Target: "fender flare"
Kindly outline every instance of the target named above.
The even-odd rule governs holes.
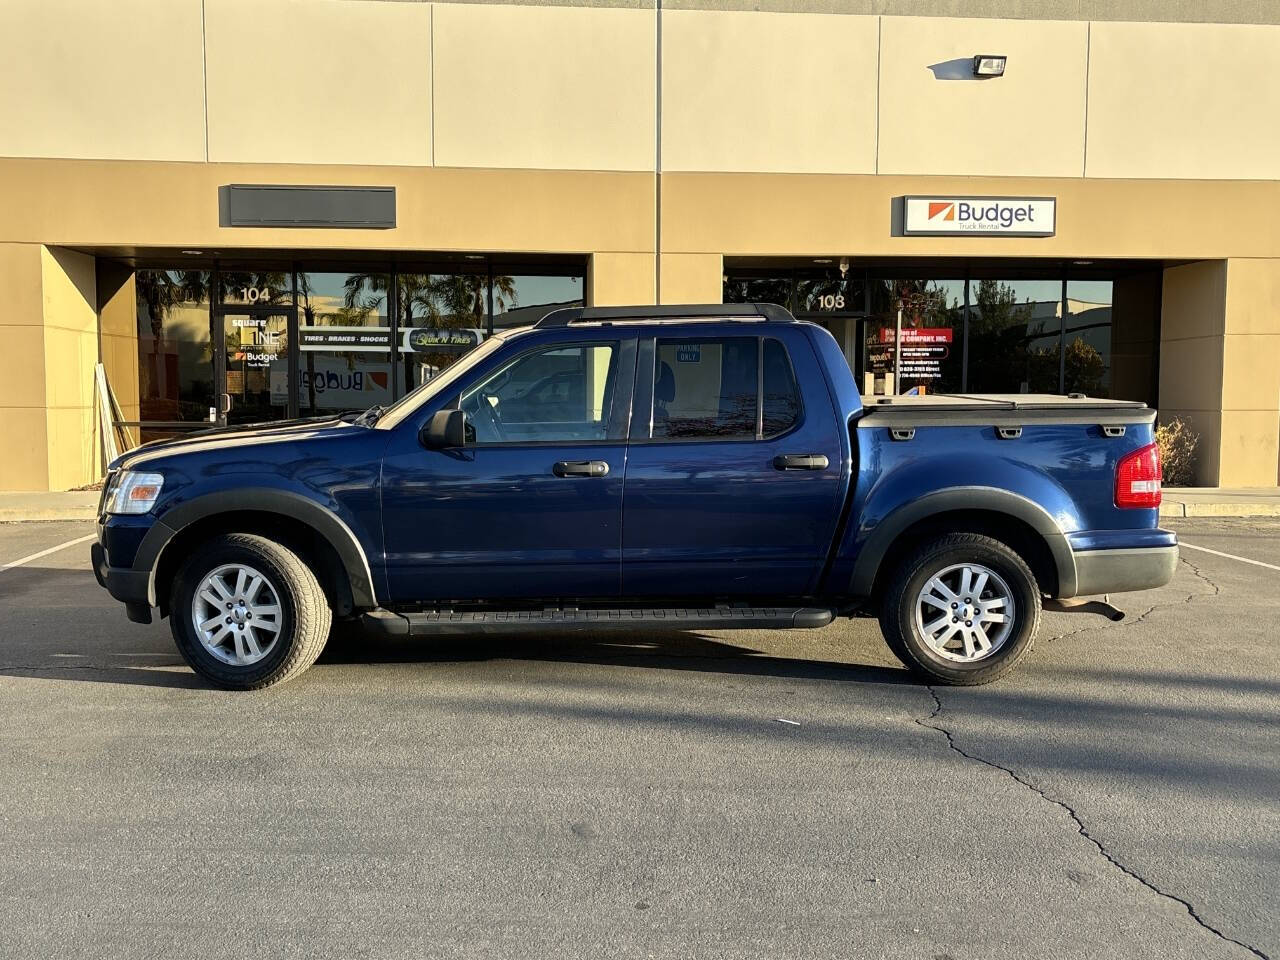
[[[374,608],[378,606],[372,575],[366,554],[349,526],[333,512],[315,501],[297,493],[271,488],[246,488],[205,494],[179,504],[164,513],[143,538],[135,555],[134,571],[148,571],[148,603],[157,606],[155,577],[163,551],[179,533],[195,522],[220,513],[247,511],[276,514],[301,522],[315,531],[334,549],[347,576],[354,605],[359,608]]]
[[[977,510],[1009,516],[1025,523],[1041,537],[1052,556],[1058,579],[1057,597],[1068,598],[1076,595],[1077,575],[1074,554],[1063,530],[1044,508],[1030,499],[1006,490],[979,486],[966,486],[937,491],[898,507],[877,524],[857,555],[850,589],[855,596],[869,596],[881,564],[897,538],[911,526],[932,516],[960,510]]]

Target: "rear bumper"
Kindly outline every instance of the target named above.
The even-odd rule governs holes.
[[[1145,590],[1166,585],[1172,580],[1177,566],[1179,554],[1177,545],[1168,546],[1082,551],[1075,552],[1076,582],[1075,596],[1084,596]]]

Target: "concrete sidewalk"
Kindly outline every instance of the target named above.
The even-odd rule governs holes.
[[[1165,488],[1160,513],[1161,517],[1280,517],[1280,488],[1246,489],[1242,488]],[[71,492],[0,492],[0,522],[43,520],[94,520],[99,494],[96,490]]]

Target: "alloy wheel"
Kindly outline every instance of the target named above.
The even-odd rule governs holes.
[[[916,627],[922,639],[937,656],[953,661],[967,663],[983,660],[998,651],[1012,634],[1016,612],[1012,591],[1004,579],[990,567],[975,562],[948,566],[927,580],[917,595],[914,614]]]

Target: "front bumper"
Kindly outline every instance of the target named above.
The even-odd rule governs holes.
[[[104,587],[113,598],[125,604],[127,616],[134,622],[152,623],[151,607],[149,602],[150,570],[139,571],[127,568],[113,567],[109,565],[106,551],[101,543],[96,542],[91,545],[91,561],[94,574],[100,586]]]
[[[1080,551],[1074,553],[1077,580],[1075,596],[1084,596],[1145,590],[1167,585],[1174,577],[1179,557],[1178,546],[1168,546]]]

